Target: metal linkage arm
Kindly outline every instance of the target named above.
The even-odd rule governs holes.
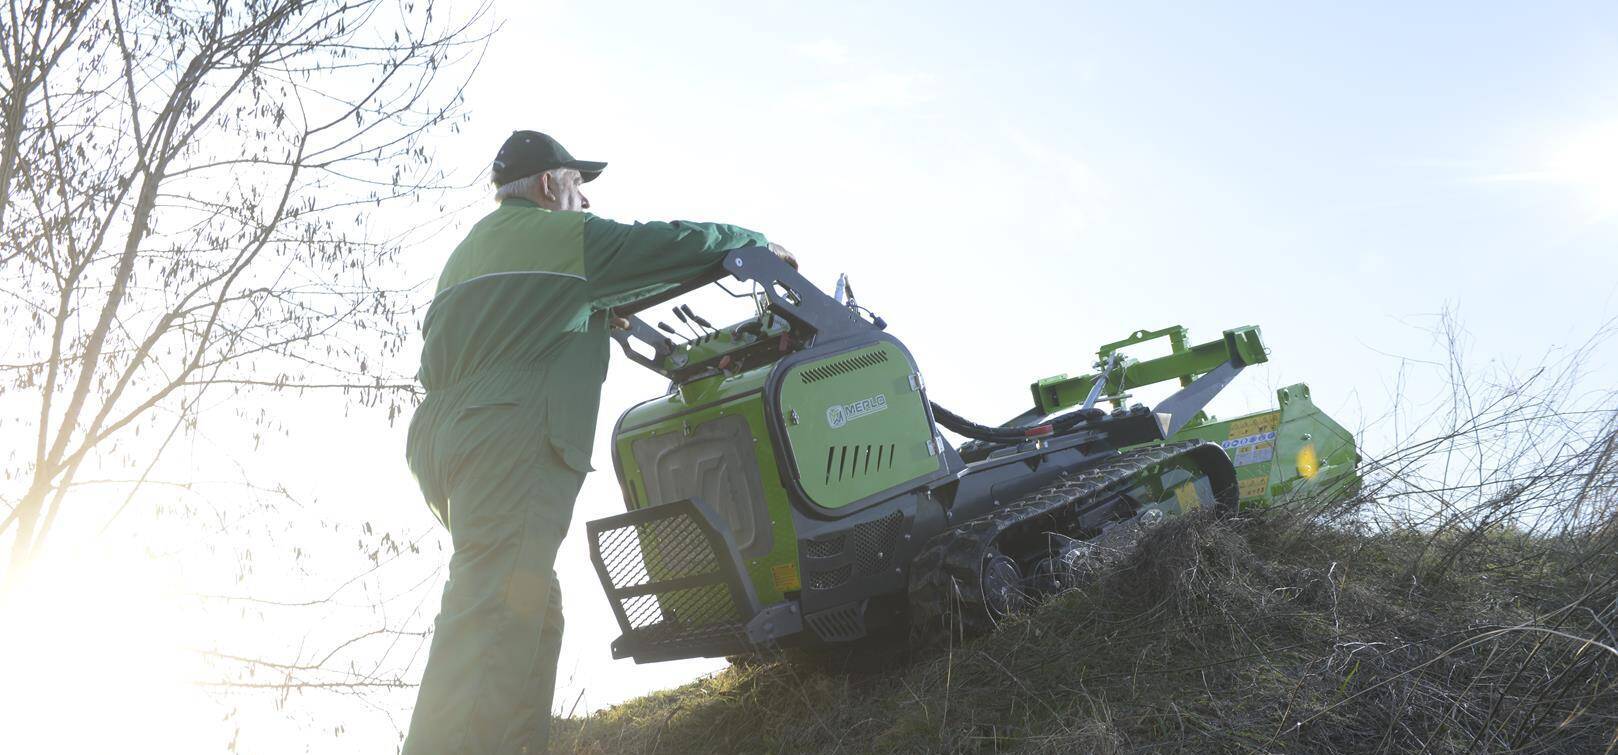
[[[1101,365],[1114,364],[1098,372],[1073,378],[1063,375],[1043,379],[1031,385],[1036,412],[1046,415],[1083,404],[1099,382],[1104,397],[1122,395],[1126,390],[1178,379],[1183,387],[1190,385],[1196,376],[1211,372],[1223,365],[1230,364],[1239,368],[1268,361],[1258,326],[1245,326],[1225,331],[1221,339],[1187,347],[1184,327],[1176,326],[1158,331],[1138,331],[1129,338],[1102,347],[1098,352]],[[1129,358],[1114,361],[1110,359],[1119,349],[1163,337],[1170,338],[1171,354],[1162,357],[1141,361]]]
[[[758,284],[774,311],[794,322],[808,327],[820,340],[830,340],[874,327],[858,316],[854,311],[817,288],[793,268],[762,247],[746,247],[729,252],[724,262],[723,268],[737,279]]]

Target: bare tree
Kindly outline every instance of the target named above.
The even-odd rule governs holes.
[[[82,471],[100,466],[130,467],[137,487],[171,439],[195,427],[205,393],[335,387],[394,414],[408,398],[409,385],[377,375],[372,366],[399,349],[406,339],[408,296],[389,284],[388,268],[409,233],[376,220],[391,205],[421,201],[446,180],[431,160],[427,138],[455,126],[463,116],[461,90],[482,48],[485,5],[453,20],[442,19],[428,0],[20,0],[0,9],[0,315],[7,321],[0,367],[0,423],[33,431],[0,433],[8,445],[0,497],[0,533],[12,540],[8,582],[39,552],[59,515],[76,504],[71,492]]]

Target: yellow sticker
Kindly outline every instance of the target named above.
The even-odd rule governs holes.
[[[1230,422],[1228,438],[1233,439],[1243,438],[1248,436],[1259,435],[1277,430],[1280,416],[1279,411],[1268,413],[1237,420]]]
[[[1259,475],[1239,480],[1239,499],[1245,499],[1259,497],[1263,496],[1266,492],[1268,479],[1268,475]]]
[[[1201,502],[1195,483],[1188,482],[1176,487],[1175,492],[1182,513],[1187,513],[1201,508]]]
[[[773,585],[779,591],[783,592],[800,589],[801,585],[797,565],[793,563],[774,565],[771,570]]]

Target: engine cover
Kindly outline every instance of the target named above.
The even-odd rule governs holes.
[[[778,380],[777,409],[800,490],[809,503],[827,510],[842,509],[877,494],[940,471],[943,467],[942,441],[935,436],[917,368],[906,351],[890,340],[881,340],[821,358],[805,360],[786,367]]]

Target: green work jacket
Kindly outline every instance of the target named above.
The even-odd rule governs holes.
[[[423,324],[424,342],[418,379],[427,392],[411,421],[406,455],[429,501],[437,510],[444,502],[444,476],[443,449],[477,446],[477,423],[458,421],[468,410],[489,406],[524,406],[523,419],[545,434],[565,462],[580,473],[589,471],[600,392],[609,357],[608,308],[690,280],[721,261],[726,250],[769,243],[760,233],[729,225],[679,221],[623,224],[580,212],[549,211],[523,199],[505,199],[500,207],[479,221],[448,258]],[[434,437],[452,423],[465,438]]]

